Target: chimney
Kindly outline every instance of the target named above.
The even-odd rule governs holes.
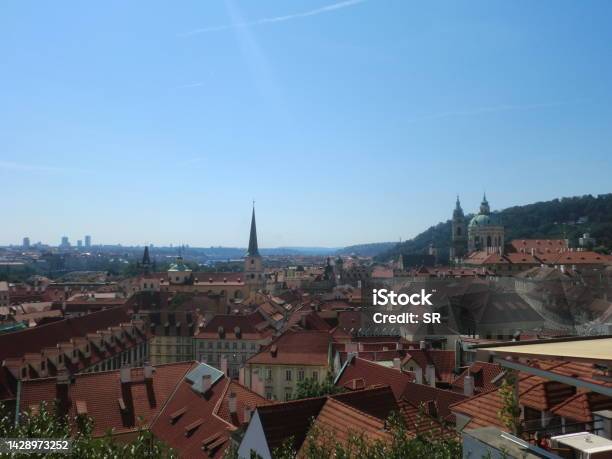
[[[427,382],[431,387],[435,387],[436,382],[435,369],[434,365],[428,364],[426,367],[426,376]]]
[[[401,359],[396,357],[396,358],[393,359],[393,368],[401,371]]]
[[[427,345],[426,341],[422,340],[421,340],[419,344],[420,345],[420,349],[422,350],[426,350],[427,349]]]
[[[143,369],[144,376],[145,380],[152,380],[153,376],[154,369],[152,365],[148,362],[145,362]]]
[[[251,416],[251,408],[247,405],[245,405],[244,408],[244,412],[243,419],[245,424],[247,424],[250,422]]]
[[[228,363],[227,356],[226,358],[225,356],[221,358],[221,371],[223,372],[224,376],[228,376]]]
[[[61,370],[57,373],[56,382],[56,397],[58,401],[58,406],[59,414],[63,415],[67,413],[69,405],[69,396],[70,376],[67,370]]]
[[[123,384],[131,382],[131,368],[127,365],[123,365],[120,369],[120,380],[122,384]]]
[[[417,365],[415,369],[415,374],[416,382],[419,384],[423,384],[423,372],[421,367]]]
[[[237,395],[234,393],[230,393],[229,397],[228,398],[228,406],[230,414],[231,415],[233,415],[237,413]]]
[[[210,390],[212,383],[211,375],[207,374],[206,374],[202,376],[202,394],[205,394]]]
[[[469,374],[464,377],[464,395],[469,396],[473,396],[474,394],[474,378],[470,375]]]
[[[272,357],[276,357],[278,349],[276,344],[273,344],[270,348],[270,354]]]

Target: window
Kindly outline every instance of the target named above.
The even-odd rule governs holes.
[[[286,370],[286,381],[291,381],[292,379],[292,370]]]
[[[218,341],[217,344],[217,349],[221,349],[222,347],[222,343]]]
[[[229,349],[229,342],[225,342],[225,347],[224,345],[225,349]]]
[[[237,348],[237,342],[233,342],[232,345],[232,349],[236,350]]]
[[[313,371],[312,374],[312,378],[314,381],[318,381],[318,371]]]
[[[305,376],[304,370],[303,369],[299,369],[301,370],[298,370],[297,379],[299,381],[303,381]]]
[[[214,343],[210,342],[208,344],[208,349],[212,349],[213,348],[213,344]]]
[[[251,343],[251,347],[250,345],[251,350],[255,350],[256,348],[256,347],[255,343]]]
[[[272,379],[272,369],[270,368],[266,368],[265,372],[265,376],[267,381],[271,381]]]
[[[242,342],[241,345],[242,350],[246,350],[246,343],[244,342]]]
[[[287,391],[285,394],[285,401],[287,401],[291,400],[291,396],[292,392],[291,391]]]

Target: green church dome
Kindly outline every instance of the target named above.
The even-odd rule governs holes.
[[[469,227],[474,227],[495,226],[501,226],[501,220],[497,215],[493,214],[479,214],[470,219]]]

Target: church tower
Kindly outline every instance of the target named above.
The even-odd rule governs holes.
[[[253,208],[248,249],[244,261],[246,281],[247,284],[253,286],[261,286],[264,282],[262,257],[259,255],[258,247],[256,225],[254,205]]]
[[[144,274],[149,274],[151,269],[151,264],[149,252],[149,247],[145,245],[141,266],[142,269]]]
[[[451,247],[450,252],[450,261],[452,262],[465,256],[467,251],[467,240],[468,242],[466,227],[465,217],[460,203],[459,196],[457,196],[456,205],[453,212],[452,225]]]

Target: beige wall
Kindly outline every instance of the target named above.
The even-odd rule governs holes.
[[[189,336],[153,336],[150,341],[150,363],[154,365],[192,360],[193,358],[193,337]]]
[[[245,371],[245,385],[253,390],[253,375],[257,373],[263,382],[264,388],[263,396],[269,399],[284,401],[294,396],[298,383],[302,380],[313,377],[321,381],[326,377],[328,370],[328,366],[290,365],[271,365],[247,364]],[[288,380],[288,371],[290,378]]]

